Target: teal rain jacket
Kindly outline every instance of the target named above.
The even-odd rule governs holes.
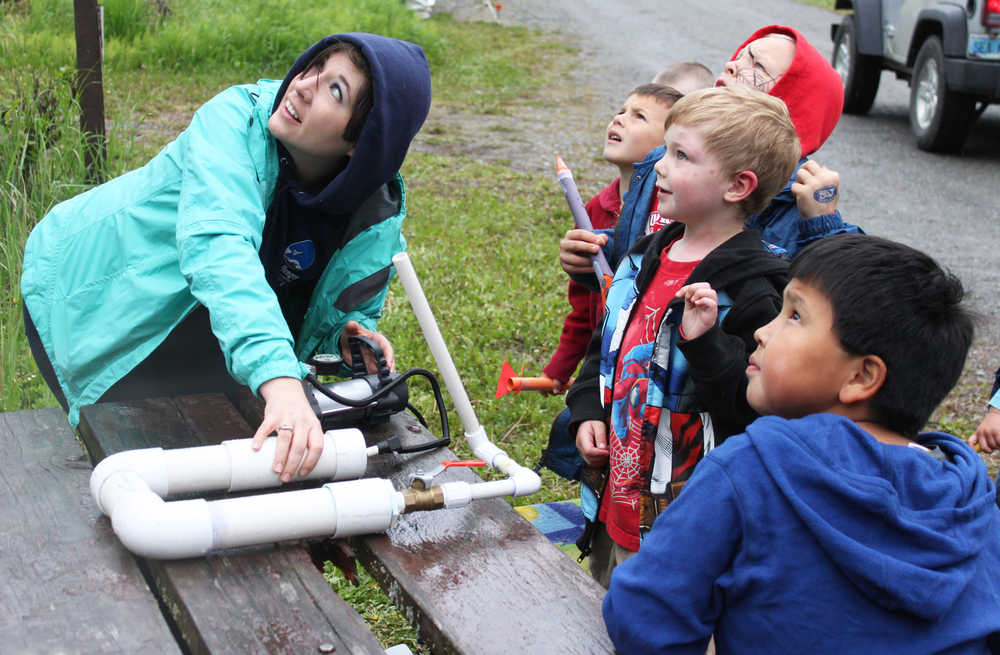
[[[339,353],[338,338],[346,321],[355,320],[373,330],[384,304],[393,255],[406,248],[400,229],[405,215],[405,194],[398,168],[406,151],[353,158],[344,173],[363,167],[385,177],[367,181],[371,196],[358,200],[347,219],[346,242],[332,256],[314,290],[299,333],[293,340],[276,297],[267,282],[258,252],[279,169],[278,147],[266,126],[284,84],[305,65],[301,62],[328,42],[329,36],[309,49],[283,81],[266,80],[225,90],[196,111],[190,126],[146,165],[57,205],[31,232],[25,250],[22,296],[69,403],[69,423],[78,425],[80,406],[97,401],[110,387],[146,358],[199,303],[208,308],[212,327],[232,376],[256,392],[260,384],[277,376],[304,377],[303,361],[316,352]],[[421,50],[415,45],[368,35],[338,35],[359,43],[370,61],[379,57],[375,47],[389,45],[406,55],[410,67],[373,60],[374,105],[355,149],[356,156],[370,142],[375,150],[388,140],[407,145],[425,118],[430,99],[429,73]],[[390,120],[386,110],[409,100],[413,116],[406,126]],[[396,75],[427,81],[423,90],[395,82]],[[344,184],[343,172],[329,185]],[[406,98],[388,97],[401,88]],[[353,181],[348,186],[355,190],[366,185]]]

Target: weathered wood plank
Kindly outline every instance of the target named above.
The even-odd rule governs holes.
[[[0,414],[0,488],[5,499],[0,505],[0,635],[0,650],[4,653],[180,653],[157,603],[132,557],[122,549],[107,520],[102,518],[88,491],[91,468],[61,410],[51,409]]]
[[[381,653],[383,649],[356,611],[336,596],[303,547],[296,544],[229,551],[202,558],[177,561],[143,561],[187,648],[193,653],[315,653],[321,644],[331,644],[338,653]],[[223,395],[204,395],[121,404],[104,404],[87,407],[81,412],[81,430],[90,453],[109,454],[123,449],[148,447],[165,443],[174,448],[217,443],[225,439],[250,437],[252,430]]]
[[[465,508],[414,513],[401,516],[387,533],[352,540],[359,556],[394,601],[403,607],[437,655],[449,653],[503,654],[512,653],[614,653],[600,613],[604,590],[502,499],[475,502]],[[432,470],[439,461],[455,457],[449,450],[397,457],[380,456],[369,463],[368,475],[390,477],[398,490],[406,486],[414,469]],[[389,424],[365,431],[370,444],[395,433],[407,444],[424,442],[432,437],[408,412],[396,415]],[[453,480],[475,482],[480,478],[469,469],[452,467],[435,479],[435,483]]]

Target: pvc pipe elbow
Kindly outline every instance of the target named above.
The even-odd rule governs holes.
[[[512,474],[511,478],[514,482],[515,488],[514,496],[524,496],[536,493],[541,489],[541,479],[539,475],[532,470],[522,466],[518,466],[518,469]]]
[[[473,432],[465,434],[466,439],[476,457],[487,462],[491,468],[498,469],[498,457],[507,458],[506,453],[489,441],[483,427],[479,425],[479,428]]]
[[[160,496],[166,495],[168,488],[168,477],[163,458],[163,448],[139,449],[119,452],[106,457],[98,463],[92,472],[89,483],[91,494],[99,509],[106,515],[110,515],[111,508],[109,504],[114,502],[114,494],[105,494],[104,487],[109,478],[118,473],[131,472],[139,476],[144,482],[143,486]]]
[[[173,559],[200,556],[210,551],[213,546],[213,530],[207,502],[201,499],[167,503],[149,489],[138,475],[128,472],[121,472],[107,480],[105,487],[115,497],[114,506],[110,514],[112,526],[121,543],[130,551],[140,556],[161,559]]]

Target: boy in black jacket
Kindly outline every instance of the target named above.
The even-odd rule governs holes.
[[[582,369],[567,398],[578,448],[586,463],[582,488],[584,512],[593,523],[580,542],[581,552],[591,554],[591,574],[606,587],[613,567],[638,550],[641,536],[678,492],[704,454],[727,436],[741,431],[755,415],[745,399],[747,357],[754,347],[753,332],[778,314],[788,266],[763,243],[758,232],[743,229],[747,216],[760,211],[791,176],[801,147],[783,102],[751,89],[716,88],[693,93],[677,102],[666,120],[665,155],[656,166],[660,214],[678,221],[639,241],[619,266],[608,292],[604,324],[595,334]],[[703,325],[701,307],[718,305],[718,324]]]

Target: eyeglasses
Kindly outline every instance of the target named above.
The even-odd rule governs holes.
[[[758,61],[749,45],[735,58],[729,62],[735,69],[733,76],[743,84],[764,92],[768,91],[777,83],[777,79],[758,67]]]
[[[738,71],[735,76],[743,84],[764,92],[768,91],[777,83],[777,79],[763,71],[751,66],[748,68],[743,68]]]

